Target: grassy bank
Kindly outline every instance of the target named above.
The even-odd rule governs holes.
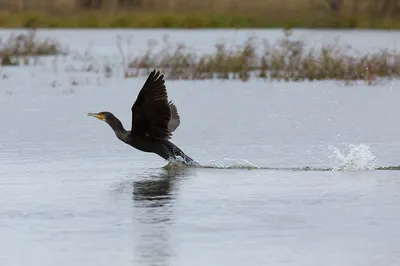
[[[341,28],[343,29],[350,28],[393,29],[400,29],[400,18],[376,18],[360,15],[342,15],[320,12],[313,13],[305,10],[299,10],[301,11],[284,14],[270,11],[264,14],[244,12],[242,14],[211,13],[203,12],[199,13],[153,12],[119,12],[119,13],[99,11],[83,12],[73,12],[66,14],[60,13],[38,12],[20,12],[16,13],[4,12],[0,12],[0,27],[7,28],[20,28],[27,27],[50,28]]]
[[[3,0],[0,6],[0,27],[29,27],[27,26],[58,28],[253,28],[258,27],[267,28],[271,27],[288,28],[374,28],[396,29],[400,27],[400,0],[267,0],[158,0],[17,0]]]

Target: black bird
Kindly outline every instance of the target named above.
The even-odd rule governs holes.
[[[110,112],[88,113],[88,116],[92,116],[106,122],[113,130],[118,138],[125,143],[141,151],[155,153],[167,160],[171,161],[181,157],[186,164],[197,164],[193,159],[188,156],[174,144],[169,141],[173,133],[180,124],[180,118],[178,114],[176,106],[170,101],[168,103],[168,97],[165,85],[164,77],[159,71],[153,70],[149,75],[147,79],[139,93],[135,102],[131,108],[132,114],[132,123],[130,131],[125,130],[120,120]]]

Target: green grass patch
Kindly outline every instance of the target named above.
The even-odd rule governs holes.
[[[348,16],[332,15],[320,13],[311,14],[301,10],[291,15],[280,16],[278,12],[271,12],[271,14],[247,14],[189,13],[176,13],[170,12],[166,13],[156,12],[112,12],[100,11],[59,13],[37,12],[19,12],[21,13],[0,12],[0,27],[9,28],[35,27],[42,28],[186,28],[190,29],[197,28],[302,28],[363,28],[386,29],[400,29],[400,19],[394,18],[389,19],[385,18],[375,19],[363,16]]]

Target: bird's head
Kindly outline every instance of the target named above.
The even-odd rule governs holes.
[[[106,122],[113,118],[114,116],[109,112],[101,112],[97,113],[89,113],[86,115],[91,116],[103,121]]]
[[[121,132],[125,131],[119,119],[115,117],[112,113],[108,112],[101,112],[97,113],[89,113],[86,115],[94,117],[105,122],[110,125],[112,129],[116,132]]]

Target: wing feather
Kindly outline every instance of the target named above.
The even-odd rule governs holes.
[[[131,109],[132,113],[132,125],[131,130],[134,134],[138,135],[162,138],[168,139],[172,137],[172,132],[180,125],[180,119],[175,105],[168,101],[168,97],[165,85],[164,77],[159,71],[153,70],[149,75],[138,95],[136,100]]]
[[[170,101],[169,103],[171,112],[171,116],[169,124],[169,131],[173,133],[180,124],[180,118],[177,109],[177,107]]]

